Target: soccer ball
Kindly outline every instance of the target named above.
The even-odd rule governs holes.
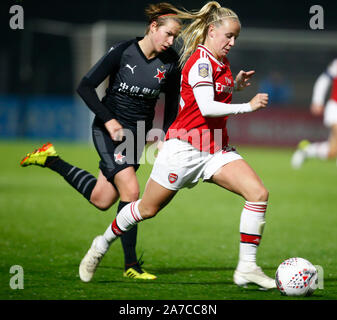
[[[317,286],[317,271],[315,267],[307,260],[299,257],[294,257],[296,258],[291,258],[284,261],[280,264],[276,272],[276,276],[275,277],[278,290],[284,295],[291,296],[308,296],[313,293]]]

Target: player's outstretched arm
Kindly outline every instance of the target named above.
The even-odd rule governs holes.
[[[205,117],[221,117],[233,114],[240,114],[255,111],[259,109],[267,106],[268,102],[268,94],[262,93],[257,94],[251,101],[247,103],[237,104],[228,104],[220,102],[214,100],[214,90],[213,86],[209,86],[204,85],[193,88],[193,92],[197,103],[202,115]]]

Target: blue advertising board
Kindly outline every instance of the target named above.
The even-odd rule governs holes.
[[[90,112],[83,102],[73,97],[47,96],[17,97],[19,96],[0,96],[0,138],[35,138],[54,139],[77,140],[88,140],[88,133],[90,125],[89,120],[90,116]]]

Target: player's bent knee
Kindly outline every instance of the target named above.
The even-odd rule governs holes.
[[[133,185],[124,185],[118,189],[120,195],[120,199],[124,201],[130,202],[138,200],[139,198],[140,193],[138,185]]]
[[[263,202],[268,201],[269,196],[269,192],[268,191],[265,187],[261,186],[262,187],[256,188],[257,189],[251,191],[245,198],[247,201],[256,202]]]
[[[97,208],[102,211],[105,211],[109,209],[112,205],[112,203],[110,202],[103,202],[105,201],[98,202],[94,202],[91,200],[89,201]]]
[[[146,206],[140,204],[138,208],[139,208],[140,213],[143,219],[149,219],[154,217],[159,212],[159,208],[157,208],[153,206]]]
[[[268,201],[269,195],[269,193],[267,189],[263,187],[261,187],[257,193],[256,195],[257,199],[256,201],[258,202],[267,201]]]
[[[140,192],[138,191],[136,191],[132,190],[132,191],[121,194],[121,199],[122,197],[124,201],[126,201],[130,202],[135,201],[139,199]]]
[[[90,198],[90,202],[97,208],[102,211],[105,211],[109,209],[114,203],[113,199],[111,199],[103,198],[94,194],[92,194],[92,196]]]

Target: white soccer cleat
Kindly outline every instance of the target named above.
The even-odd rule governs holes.
[[[84,282],[89,282],[91,281],[98,266],[100,262],[104,256],[104,253],[99,252],[96,247],[96,242],[98,238],[103,236],[97,236],[93,241],[91,246],[87,253],[82,260],[79,267],[79,273],[80,279]]]
[[[262,288],[265,289],[269,289],[276,288],[276,284],[275,280],[267,276],[262,270],[262,269],[254,264],[255,265],[249,266],[248,266],[246,270],[240,270],[240,271],[237,269],[235,270],[233,279],[235,284],[239,286],[246,287],[248,283],[254,283],[258,285]]]
[[[293,168],[293,169],[297,169],[301,168],[302,165],[306,158],[305,154],[303,150],[296,150],[293,155],[291,160],[291,164]]]
[[[305,150],[305,148],[311,143],[307,140],[302,140],[298,145],[297,149],[294,153],[291,160],[291,164],[294,170],[295,169],[299,169],[302,165],[305,160],[306,160],[307,156]]]

